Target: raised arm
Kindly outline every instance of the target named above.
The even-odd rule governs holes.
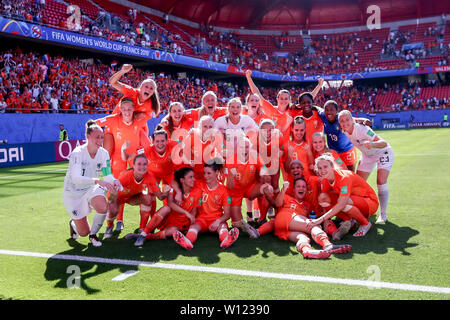
[[[120,70],[114,74],[113,74],[109,80],[110,85],[120,92],[123,92],[123,88],[124,84],[120,82],[119,81],[119,80],[123,75],[132,70],[132,68],[133,68],[131,64],[124,64]]]
[[[318,83],[318,84],[311,93],[314,99],[316,97],[322,88],[324,80],[323,78],[319,78]]]
[[[252,70],[246,70],[246,74],[245,72],[246,78],[252,93],[257,95],[260,99],[261,101],[264,100],[265,100],[261,94],[259,90],[255,84],[254,83],[251,77],[252,73]]]

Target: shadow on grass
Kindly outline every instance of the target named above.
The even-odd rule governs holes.
[[[44,276],[47,281],[57,281],[55,288],[68,288],[75,282],[72,270],[68,267],[75,266],[80,269],[79,287],[89,295],[100,292],[101,288],[92,288],[86,283],[89,279],[113,270],[117,270],[122,273],[127,271],[139,269],[135,261],[140,261],[148,263],[163,261],[164,262],[175,260],[181,256],[186,257],[196,257],[200,265],[212,265],[220,262],[220,254],[224,252],[232,253],[241,258],[248,258],[252,256],[261,255],[267,259],[270,252],[278,256],[285,256],[291,254],[298,254],[292,244],[285,241],[281,241],[273,235],[267,235],[259,239],[249,239],[247,235],[241,235],[235,243],[225,250],[221,249],[218,235],[213,233],[201,233],[192,250],[186,251],[177,244],[170,238],[163,240],[147,240],[142,247],[135,247],[132,241],[124,239],[125,233],[115,234],[113,237],[103,241],[102,247],[93,247],[90,243],[86,245],[72,239],[66,240],[71,249],[61,252],[47,260]],[[122,259],[121,263],[112,264],[95,261],[82,261],[83,257],[95,257],[109,259]],[[100,238],[104,235],[100,233]],[[133,261],[129,263],[125,260]]]
[[[371,252],[378,254],[384,254],[388,252],[388,249],[393,249],[399,252],[403,255],[407,256],[411,254],[408,249],[418,246],[418,243],[410,243],[409,240],[420,232],[407,226],[399,226],[389,221],[384,224],[376,224],[371,220],[373,226],[371,231],[364,237],[360,238],[353,237],[351,232],[340,241],[335,243],[339,244],[344,243],[352,245],[352,250],[349,254],[339,255],[335,255],[336,258],[347,259],[351,259],[354,254],[365,254]]]

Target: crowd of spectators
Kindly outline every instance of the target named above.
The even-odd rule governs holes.
[[[98,59],[83,60],[58,56],[42,55],[35,52],[23,52],[19,49],[3,51],[0,56],[0,112],[17,112],[28,113],[33,112],[56,113],[109,113],[119,101],[121,94],[111,87],[108,81],[110,77],[119,67],[114,68]],[[394,111],[415,109],[446,108],[450,107],[450,99],[442,100],[430,97],[426,101],[417,99],[422,86],[437,87],[441,85],[436,80],[423,84],[414,83],[390,85],[386,84],[382,87],[357,86],[323,89],[317,97],[315,103],[321,107],[327,99],[334,99],[344,108],[354,111],[365,112]],[[247,86],[227,81],[213,81],[203,77],[186,73],[186,77],[174,76],[136,68],[123,77],[122,82],[136,87],[144,79],[150,77],[156,79],[163,112],[167,112],[170,102],[178,101],[183,103],[187,109],[199,107],[202,94],[209,89],[217,93],[219,106],[224,106],[231,97],[240,97],[243,101],[250,90]],[[375,96],[386,94],[391,91],[402,94],[402,99],[393,105],[377,105]],[[274,103],[276,95],[280,87],[261,87],[262,95]],[[306,87],[293,87],[285,88],[291,92],[294,102],[301,93],[312,90],[313,85]]]
[[[212,61],[233,65],[241,70],[250,69],[272,73],[293,75],[298,74],[324,74],[360,71],[373,71],[407,67],[413,63],[419,58],[437,54],[446,55],[450,53],[450,47],[443,43],[443,27],[431,27],[424,31],[426,36],[432,36],[435,40],[425,44],[423,48],[419,48],[402,52],[398,47],[398,44],[410,43],[413,35],[411,31],[402,31],[392,32],[387,40],[383,44],[382,50],[378,53],[379,57],[403,60],[397,64],[391,64],[384,66],[382,60],[368,62],[366,66],[358,67],[362,70],[355,70],[359,56],[373,50],[373,46],[380,41],[369,36],[362,38],[356,33],[350,33],[330,35],[323,35],[312,40],[310,47],[305,47],[297,52],[290,52],[288,56],[279,56],[258,51],[252,43],[243,41],[237,33],[228,32],[219,32],[210,26],[202,25],[198,34],[192,35],[189,45],[193,50],[195,56]],[[93,20],[84,16],[83,25],[78,28],[78,32],[117,41],[175,53],[185,55],[185,50],[180,44],[182,40],[180,35],[170,32],[143,15],[135,9],[129,9],[124,13],[127,18],[120,18],[111,13],[100,10],[97,19]],[[5,16],[40,23],[45,22],[42,17],[45,9],[45,0],[3,0],[0,6],[0,13]],[[285,33],[280,36],[266,38],[266,42],[282,51],[286,43],[296,41],[295,37],[291,37]],[[361,43],[366,44],[362,52],[356,52],[355,46],[361,47]],[[62,19],[59,27],[67,28],[66,19]]]

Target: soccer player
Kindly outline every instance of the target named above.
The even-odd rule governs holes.
[[[264,114],[260,107],[260,99],[258,95],[256,94],[251,93],[246,96],[245,103],[245,107],[244,105],[242,114],[248,115],[254,120],[257,125],[259,124],[264,117]]]
[[[357,174],[366,180],[374,169],[377,168],[377,180],[378,196],[380,203],[380,215],[377,220],[377,223],[383,223],[387,221],[387,209],[389,197],[389,191],[387,183],[388,177],[394,161],[394,152],[390,145],[373,131],[370,127],[355,122],[350,111],[344,110],[339,113],[338,120],[343,130],[353,145],[361,151],[361,157],[357,169]]]
[[[168,109],[169,114],[160,124],[161,128],[156,129],[164,129],[168,134],[170,140],[178,142],[181,142],[188,133],[193,126],[192,119],[187,118],[185,115],[185,109],[182,103],[178,102],[171,102]]]
[[[245,198],[251,200],[261,197],[270,196],[267,189],[268,185],[259,182],[262,165],[255,150],[252,150],[249,138],[242,138],[238,144],[236,153],[228,157],[225,164],[226,168],[227,186],[231,199],[231,213],[232,225],[237,227],[248,234],[252,238],[257,238],[259,235],[256,230],[248,225],[243,219],[241,211],[242,207],[242,200]]]
[[[124,97],[128,97],[132,99],[134,103],[136,113],[144,113],[148,119],[159,116],[160,111],[160,102],[156,82],[152,79],[147,79],[141,82],[138,88],[134,88],[119,81],[122,76],[132,70],[133,66],[130,64],[124,64],[120,70],[111,76],[109,82],[112,87],[124,94]],[[119,113],[120,110],[116,106],[112,114]],[[148,127],[147,129],[147,135],[148,133]]]
[[[341,169],[347,170],[348,169],[346,165],[337,152],[327,147],[326,136],[323,132],[317,132],[313,134],[312,139],[312,150],[314,159],[318,158],[321,155],[325,153],[330,153],[333,157],[337,166]]]
[[[363,178],[349,170],[340,170],[334,168],[334,160],[331,155],[326,153],[316,159],[316,170],[322,179],[321,184],[321,189],[322,193],[319,196],[319,204],[328,212],[313,221],[317,225],[332,217],[336,216],[346,221],[353,219],[357,221],[360,225],[354,236],[359,237],[365,236],[370,230],[372,226],[368,219],[371,216],[375,214],[378,208],[379,204],[377,196],[375,192],[371,187]],[[349,227],[348,223],[345,228]]]
[[[351,250],[351,245],[335,245],[330,242],[326,233],[318,226],[311,223],[312,221],[308,218],[310,210],[310,206],[308,202],[304,201],[307,189],[307,185],[305,179],[299,178],[294,181],[293,192],[293,197],[286,195],[289,183],[285,182],[281,190],[276,199],[276,205],[280,208],[278,213],[275,218],[275,235],[281,239],[295,242],[297,250],[302,254],[304,258],[313,259],[326,259],[333,253],[345,253]],[[310,236],[317,243],[322,246],[323,250],[313,250],[310,244]]]
[[[242,104],[241,99],[237,97],[229,100],[227,104],[228,110],[228,114],[224,116],[217,118],[215,122],[214,127],[222,133],[224,138],[226,151],[231,155],[236,153],[236,150],[238,139],[242,137],[247,135],[252,134],[256,137],[259,127],[250,116],[246,115],[242,115]]]
[[[277,97],[277,106],[274,106],[268,101],[264,98],[257,87],[254,83],[251,77],[252,73],[252,70],[246,70],[246,78],[252,93],[257,95],[260,100],[260,105],[263,111],[266,118],[269,118],[274,121],[276,128],[280,130],[283,135],[287,135],[286,134],[292,121],[292,118],[287,112],[291,102],[291,95],[288,90],[283,89],[278,92]]]
[[[322,120],[323,124],[324,132],[327,138],[328,147],[338,153],[339,157],[344,163],[348,170],[355,172],[355,168],[357,160],[357,154],[356,149],[345,134],[342,131],[337,118],[338,112],[338,104],[333,100],[328,100],[324,105],[324,109],[319,109],[319,114]]]
[[[118,191],[121,187],[120,181],[116,179],[111,172],[109,154],[102,146],[104,135],[100,126],[96,125],[95,121],[89,120],[86,124],[86,144],[76,147],[72,152],[69,159],[69,166],[64,181],[64,186],[62,198],[67,211],[71,217],[70,224],[70,234],[73,239],[83,236],[89,235],[89,239],[94,247],[100,247],[102,244],[96,235],[102,226],[106,218],[109,209],[106,197],[107,191],[114,193]],[[93,208],[96,212],[91,229],[87,217]],[[99,179],[99,175],[103,175],[103,180]]]
[[[287,151],[284,155],[284,159],[283,163],[287,169],[290,165],[291,160],[298,160],[302,163],[304,170],[303,174],[307,180],[313,174],[312,170],[314,169],[314,160],[313,155],[311,151],[310,145],[307,143],[306,138],[307,133],[305,119],[301,116],[297,116],[292,124],[291,132],[289,141],[287,139],[286,148]]]
[[[218,233],[221,242],[220,246],[223,250],[228,247],[237,240],[240,231],[234,227],[229,231],[227,223],[230,217],[230,211],[231,199],[227,189],[223,184],[219,182],[218,176],[222,170],[222,164],[218,163],[219,159],[213,159],[204,165],[204,178],[205,182],[199,183],[202,190],[202,205],[196,218],[194,224],[190,226],[186,236],[178,230],[173,235],[174,241],[187,250],[193,249],[193,244],[197,239],[199,232],[213,232]]]
[[[192,129],[182,142],[182,164],[192,167],[194,171],[196,180],[199,181],[204,180],[203,164],[216,157],[222,155],[223,148],[222,135],[214,129],[214,121],[212,117],[207,115],[201,117],[197,128]],[[175,164],[180,165],[181,163],[177,163]]]
[[[119,192],[117,197],[111,197],[111,208],[110,213],[107,218],[107,226],[105,234],[105,238],[111,237],[113,233],[113,222],[119,211],[121,206],[126,203],[132,205],[143,205],[147,209],[141,210],[141,219],[139,229],[143,229],[146,225],[150,214],[151,205],[157,205],[153,198],[157,197],[161,200],[165,199],[170,191],[170,187],[166,185],[164,189],[164,193],[160,190],[159,186],[153,175],[148,170],[148,166],[149,162],[147,158],[144,154],[139,154],[133,158],[133,167],[120,173],[119,180],[123,187],[123,191]]]
[[[105,128],[105,135],[110,135],[109,143],[104,143],[105,149],[109,152],[111,159],[111,163],[112,173],[118,177],[120,173],[133,165],[133,158],[123,156],[127,154],[137,154],[137,151],[149,144],[149,140],[145,132],[147,125],[147,118],[138,119],[135,117],[134,108],[135,104],[131,98],[122,98],[119,104],[120,113],[114,114],[97,120],[97,124]],[[117,217],[116,231],[120,231],[124,228],[123,221],[123,205]]]
[[[173,235],[176,231],[183,232],[187,231],[194,222],[197,215],[197,210],[201,207],[202,197],[202,193],[201,189],[195,186],[194,172],[191,168],[183,167],[175,172],[175,180],[178,184],[183,195],[183,199],[180,205],[176,204],[172,194],[169,195],[168,206],[164,206],[155,213],[151,220],[139,235],[133,234],[128,234],[126,239],[136,239],[134,245],[139,246],[143,245],[146,239],[165,239]],[[156,228],[161,230],[155,233],[150,233]]]
[[[302,117],[304,118],[306,125],[306,139],[307,143],[311,146],[312,136],[315,132],[323,132],[323,122],[316,108],[313,109],[313,105],[314,97],[311,92],[303,92],[298,98],[298,103],[301,108],[302,112]]]

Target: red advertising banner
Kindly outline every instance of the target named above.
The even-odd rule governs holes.
[[[433,67],[433,71],[434,73],[441,72],[450,72],[450,65],[445,65],[447,66],[443,66]]]
[[[87,141],[85,140],[71,140],[67,141],[59,141],[55,142],[55,161],[65,161],[69,160],[70,155],[73,149],[74,149],[78,146],[83,144]]]

